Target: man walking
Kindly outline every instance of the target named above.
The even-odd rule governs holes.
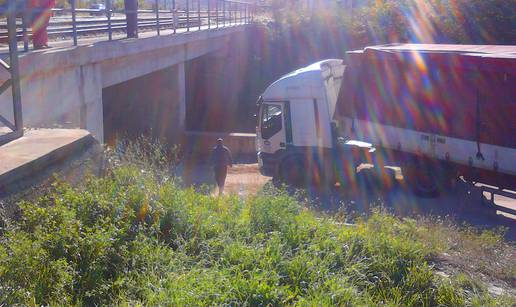
[[[227,147],[223,145],[223,139],[219,138],[217,141],[217,145],[213,148],[212,153],[212,162],[214,170],[215,179],[217,183],[219,192],[219,196],[223,194],[225,182],[227,174],[227,168],[228,166],[232,167],[232,160],[231,151]]]

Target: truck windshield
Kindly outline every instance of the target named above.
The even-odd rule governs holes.
[[[261,130],[262,138],[268,139],[277,133],[282,129],[282,110],[280,105],[266,104],[262,104],[262,110]]]

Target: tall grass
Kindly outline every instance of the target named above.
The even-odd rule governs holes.
[[[89,177],[80,187],[72,187],[64,183],[57,183],[42,197],[32,202],[20,202],[21,213],[19,217],[6,220],[0,239],[0,299],[2,304],[42,305],[144,304],[149,305],[329,305],[454,306],[466,304],[481,305],[514,305],[514,297],[491,297],[484,286],[471,282],[465,277],[446,279],[435,274],[428,260],[441,248],[428,239],[428,227],[409,220],[400,220],[387,214],[377,213],[353,225],[345,224],[334,218],[315,214],[285,192],[273,190],[246,199],[230,196],[218,198],[178,187],[175,181],[148,170],[145,165],[127,161],[111,168],[104,178]]]

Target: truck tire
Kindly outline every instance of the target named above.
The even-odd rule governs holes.
[[[296,187],[300,187],[304,185],[306,180],[306,170],[304,166],[303,160],[301,156],[296,156],[292,157],[289,157],[282,161],[280,165],[280,172],[279,170],[280,180],[284,183]]]
[[[432,167],[433,163],[428,162],[421,159],[417,159],[405,168],[404,176],[406,179],[408,184],[411,188],[414,194],[420,197],[427,198],[434,198],[439,196],[440,192],[440,187],[439,183],[441,176],[435,172],[435,167]]]

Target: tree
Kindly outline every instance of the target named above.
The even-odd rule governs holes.
[[[272,19],[277,29],[285,29],[290,31],[294,28],[324,26],[334,32],[336,28],[341,28],[339,32],[346,32],[356,44],[374,44],[400,42],[442,43],[507,44],[516,44],[516,0],[347,0],[353,2],[340,1],[345,5],[339,6],[322,6],[310,7],[307,0],[269,0],[267,3],[272,7]]]

